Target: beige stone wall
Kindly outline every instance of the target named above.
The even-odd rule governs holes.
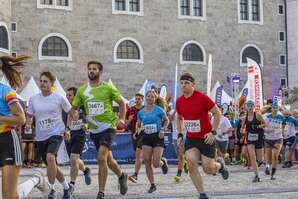
[[[240,72],[244,80],[246,76],[245,69],[240,67],[240,51],[246,44],[255,44],[262,50],[264,57],[264,78],[265,96],[271,97],[273,93],[278,91],[280,77],[286,77],[285,67],[280,67],[278,55],[285,53],[285,46],[278,41],[278,31],[284,30],[284,16],[277,15],[277,4],[283,0],[264,0],[264,25],[238,24],[238,17],[237,0],[207,0],[207,21],[178,19],[177,1],[169,0],[144,0],[144,17],[124,15],[112,15],[112,0],[100,1],[74,1],[73,10],[69,11],[46,9],[37,9],[36,0],[25,1],[21,0],[13,0],[13,20],[18,22],[18,32],[13,34],[13,50],[21,54],[30,54],[33,58],[32,64],[26,72],[27,76],[33,75],[37,77],[40,71],[47,69],[54,71],[58,76],[63,86],[77,85],[86,80],[86,63],[90,60],[100,60],[104,65],[104,78],[108,80],[109,76],[121,91],[125,97],[130,98],[141,86],[145,79],[152,79],[160,84],[165,83],[170,87],[170,93],[173,93],[175,69],[175,65],[179,62],[179,53],[182,46],[187,40],[195,40],[205,47],[207,59],[209,53],[213,54],[213,83],[218,80],[228,89],[225,78],[232,72]],[[62,34],[70,40],[73,52],[73,61],[38,61],[38,43],[46,35],[53,32],[57,32]],[[133,37],[141,44],[144,50],[144,64],[128,63],[113,63],[113,49],[117,41],[124,37]],[[207,64],[205,65],[184,65],[179,67],[181,71],[190,71],[195,74],[199,89],[206,90],[206,82]]]

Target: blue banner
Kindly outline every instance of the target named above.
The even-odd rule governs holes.
[[[217,88],[216,90],[215,103],[218,105],[216,106],[221,106],[222,96],[223,86],[221,86]]]
[[[247,97],[248,95],[248,88],[244,88],[246,89],[243,89],[242,96],[243,96]]]
[[[114,157],[120,165],[121,164],[133,164],[135,159],[135,153],[133,149],[133,146],[130,133],[118,133],[115,138],[112,145],[112,152]],[[81,157],[84,162],[91,164],[95,164],[97,163],[96,154],[97,154],[95,146],[89,135],[87,135],[87,139],[86,140],[84,149]],[[172,141],[173,143],[172,137],[172,133],[166,133],[165,136],[165,143],[166,147],[164,153],[164,157],[166,157],[170,163],[177,162],[177,158]]]

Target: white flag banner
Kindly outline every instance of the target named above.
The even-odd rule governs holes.
[[[162,85],[160,91],[159,96],[164,99],[166,99],[167,93],[167,86],[166,85]]]
[[[233,98],[224,91],[223,86],[218,82],[220,81],[217,81],[214,86],[210,94],[210,98],[219,106],[222,106],[223,104],[227,104],[229,105],[232,101],[233,103]]]
[[[145,96],[146,85],[147,85],[148,80],[145,80],[145,81],[142,86],[140,90],[137,92]]]
[[[256,103],[255,104],[256,111],[260,111],[263,106],[263,95],[262,80],[262,76],[260,68],[258,64],[253,60],[249,58],[247,58],[247,62],[248,84],[248,99],[252,100]]]
[[[28,102],[31,96],[35,95],[41,92],[33,77],[31,75],[30,79],[20,94],[21,97]]]
[[[63,140],[61,144],[57,153],[57,160],[58,164],[65,164],[69,162],[69,158],[66,147],[64,140]]]
[[[58,79],[56,78],[55,82],[54,83],[54,92],[64,97],[66,97],[66,93],[60,83]]]
[[[209,54],[208,66],[207,79],[207,94],[210,98],[211,87],[212,77],[212,54]]]

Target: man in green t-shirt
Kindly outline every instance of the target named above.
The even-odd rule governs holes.
[[[80,106],[84,106],[84,112],[88,125],[89,131],[91,132],[90,136],[94,143],[98,152],[97,155],[98,164],[100,169],[98,174],[99,190],[97,197],[97,199],[104,199],[104,193],[108,172],[108,167],[119,177],[120,193],[123,195],[127,193],[127,174],[123,173],[118,164],[113,158],[111,150],[112,141],[116,134],[115,127],[116,129],[116,125],[123,129],[125,122],[125,116],[126,108],[125,103],[122,99],[119,90],[113,85],[103,81],[100,78],[103,70],[103,66],[100,62],[94,61],[90,61],[88,64],[88,74],[89,82],[79,88],[72,104],[73,106],[70,116],[71,120],[73,118]],[[113,100],[119,104],[120,112],[119,118],[116,122],[116,116],[112,108]]]

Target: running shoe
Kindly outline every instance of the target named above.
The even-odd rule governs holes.
[[[179,183],[181,179],[181,176],[176,175],[174,178],[174,181],[177,183]]]
[[[283,164],[282,168],[289,168],[289,164],[287,162]]]
[[[288,168],[290,168],[294,165],[293,164],[291,160],[288,164]]]
[[[265,169],[265,173],[266,175],[270,175],[270,171],[269,167],[266,167]]]
[[[48,183],[46,183],[45,176],[41,170],[39,169],[34,169],[34,173],[33,176],[37,177],[39,180],[38,184],[36,186],[37,189],[42,192],[48,192],[49,188]]]
[[[33,168],[33,167],[32,163],[28,162],[27,164],[27,168]]]
[[[126,173],[123,173],[123,174],[118,180],[120,187],[120,193],[121,195],[125,195],[127,192],[128,188],[127,184],[128,176]]]
[[[221,170],[220,168],[219,173],[223,176],[221,177],[225,180],[229,178],[229,171],[228,171],[223,158],[220,158],[216,161],[221,164]]]
[[[260,178],[257,176],[256,175],[252,181],[253,183],[260,182]]]
[[[104,199],[105,197],[104,193],[100,192],[98,192],[97,197],[96,199]]]
[[[49,194],[48,197],[48,199],[55,199],[56,197],[56,191],[53,189],[52,189]]]
[[[156,187],[155,184],[153,184],[150,186],[150,190],[149,188],[148,193],[152,193],[156,191]]]
[[[271,180],[275,180],[277,179],[273,176],[271,176]]]
[[[62,199],[71,199],[71,189],[69,186],[69,189],[64,189],[63,192],[64,193]]]
[[[130,176],[129,175],[128,180],[134,183],[137,183],[137,179],[138,180],[136,175],[134,174]]]
[[[90,185],[91,183],[91,172],[90,168],[86,167],[86,168],[84,172],[85,183],[86,185]]]
[[[161,166],[162,172],[163,174],[167,174],[168,172],[168,166],[167,159],[163,157],[162,156],[161,160],[163,163],[162,168]]]
[[[70,183],[69,184],[69,191],[71,196],[72,196],[75,188],[74,189],[74,184]]]
[[[198,198],[199,199],[209,199],[209,198],[205,193],[201,193]]]

